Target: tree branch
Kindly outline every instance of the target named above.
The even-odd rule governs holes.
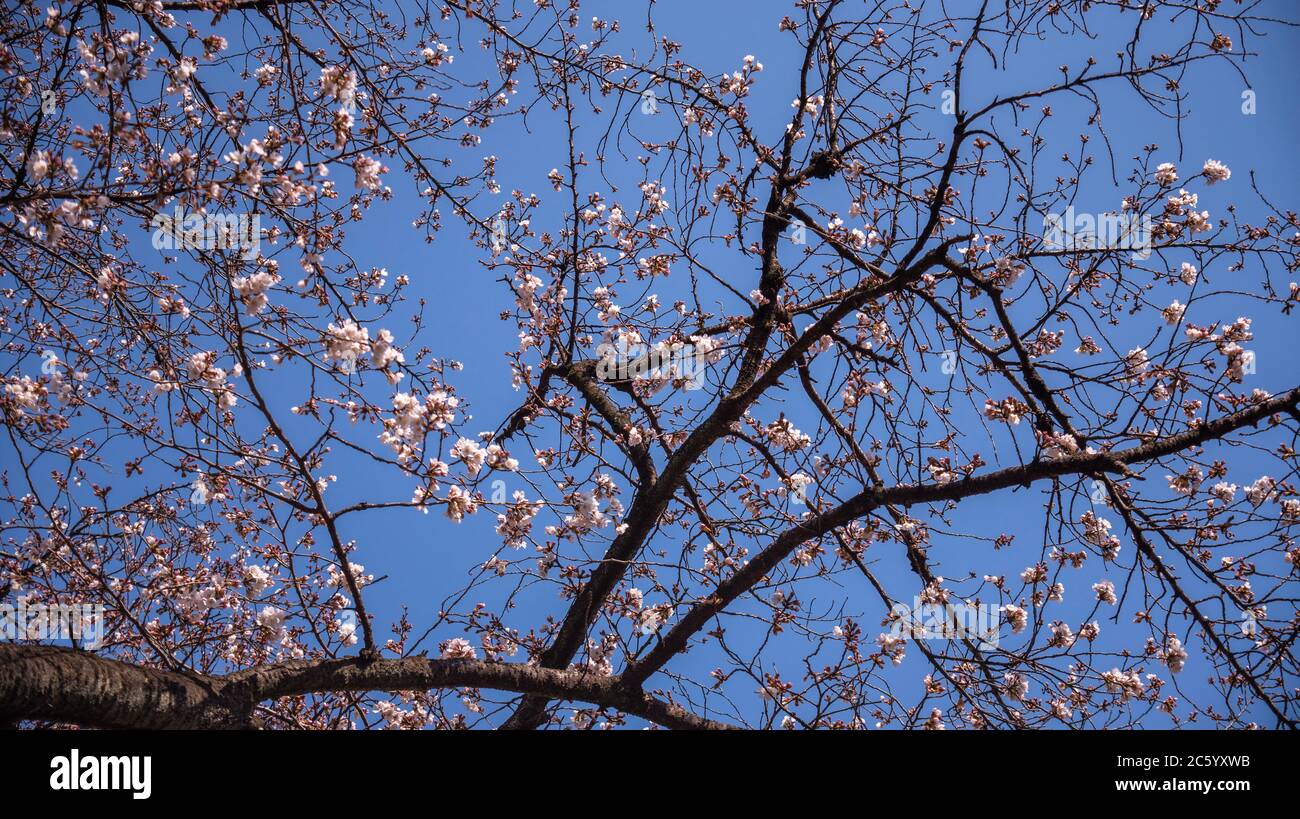
[[[714,594],[693,606],[649,654],[626,669],[622,679],[638,685],[685,648],[689,639],[715,615],[755,584],[805,541],[821,536],[887,503],[910,504],[962,499],[1036,481],[1071,474],[1098,474],[1123,471],[1126,465],[1173,454],[1287,410],[1300,402],[1300,386],[1278,396],[1181,433],[1117,452],[1088,453],[1057,460],[1039,460],[958,481],[939,484],[906,484],[865,490],[834,509],[815,516],[780,535],[759,554],[719,585]]]
[[[0,644],[0,722],[41,719],[105,728],[166,729],[258,728],[251,712],[258,702],[279,697],[340,691],[381,691],[473,687],[542,695],[550,699],[577,700],[615,709],[673,729],[717,730],[737,727],[698,716],[672,703],[657,699],[615,677],[605,677],[578,670],[555,670],[528,665],[471,660],[414,657],[366,662],[359,658],[295,662],[257,667],[221,677],[155,670],[65,647]]]

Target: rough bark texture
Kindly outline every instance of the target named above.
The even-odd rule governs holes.
[[[333,691],[418,690],[442,687],[479,687],[545,696],[549,699],[579,700],[616,709],[671,728],[717,730],[733,726],[689,713],[674,704],[657,699],[615,677],[603,677],[576,670],[558,671],[532,666],[471,660],[430,659],[419,657],[367,662],[358,658],[261,666],[222,677],[191,675],[146,668],[68,648],[45,646],[0,645],[0,722],[41,719],[105,728],[175,729],[196,728],[256,728],[253,709],[258,702],[284,696]]]

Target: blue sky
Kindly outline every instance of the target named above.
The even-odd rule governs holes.
[[[1247,187],[1253,173],[1260,192],[1283,207],[1292,201],[1300,176],[1294,157],[1297,116],[1292,85],[1300,36],[1275,32],[1253,41],[1265,54],[1248,60],[1249,85],[1222,64],[1194,67],[1184,81],[1193,92],[1180,135],[1119,82],[1106,88],[1104,124],[1113,146],[1119,185],[1111,184],[1109,170],[1095,169],[1087,188],[1095,211],[1116,208],[1133,158],[1147,142],[1161,145],[1156,157],[1192,168],[1213,157],[1233,168],[1231,183],[1202,190],[1201,204],[1218,217],[1229,200],[1240,202],[1247,217],[1253,205]],[[439,354],[463,362],[465,369],[453,380],[474,409],[467,430],[493,429],[518,402],[503,352],[516,346],[515,327],[496,316],[511,303],[508,291],[484,268],[482,252],[466,242],[453,222],[429,245],[408,225],[418,210],[410,189],[394,172],[385,180],[398,193],[391,202],[379,204],[351,236],[354,256],[412,279],[411,295],[428,299],[435,317],[425,339]],[[481,514],[456,527],[442,517],[403,510],[352,519],[361,546],[356,559],[385,581],[370,590],[367,601],[382,623],[407,605],[416,624],[424,625],[495,547],[491,515]],[[655,7],[657,33],[683,43],[685,58],[714,75],[737,68],[746,54],[756,54],[766,68],[748,100],[758,132],[774,143],[788,120],[799,52],[775,26],[786,6],[769,3],[747,5],[743,14],[724,4],[671,4]],[[1015,548],[995,552],[988,542],[939,537],[931,554],[939,573],[953,578],[970,572],[1015,574],[1037,559],[1043,539],[1043,487],[966,500],[957,515],[965,531],[1016,535]],[[503,188],[547,193],[546,171],[563,164],[565,145],[556,118],[536,117],[526,134],[516,121],[488,130],[480,147],[466,151],[469,166],[488,153],[499,157],[498,176]],[[977,59],[965,92],[972,108],[993,96],[1053,81],[1062,62],[1077,67],[1091,53],[1102,59],[1118,46],[1103,30],[1098,39],[1029,43],[998,70]],[[1252,307],[1258,370],[1246,384],[1276,392],[1296,384],[1300,371],[1293,352],[1294,331],[1286,316]],[[860,578],[845,573],[828,582],[823,602],[812,587],[800,591],[807,609],[848,595],[848,612],[872,629],[884,609]],[[564,607],[548,586],[538,593],[521,595],[511,623],[527,628],[542,614],[561,615]],[[1056,615],[1077,623],[1091,612],[1091,570],[1067,577],[1067,601]],[[872,568],[899,590],[916,587],[901,557],[875,547]],[[803,644],[777,638],[765,658],[770,667],[798,677]],[[368,497],[377,485],[366,467],[340,473],[335,499]],[[1208,283],[1219,289],[1257,287],[1258,271],[1226,273],[1222,266],[1207,271]],[[1059,99],[1053,102],[1061,134],[1077,133],[1085,108]],[[717,658],[699,649],[674,661],[673,668],[700,679]],[[746,292],[757,280],[744,258],[718,250],[719,264],[733,265],[736,288]],[[622,17],[627,31],[637,31],[639,14],[629,15],[627,3],[584,6],[584,13]],[[1204,691],[1205,667],[1196,646],[1187,672],[1177,681],[1189,691]],[[922,675],[922,659],[913,651],[902,667],[889,672],[903,689]],[[1233,299],[1219,298],[1191,321],[1235,319]],[[589,151],[607,122],[581,113],[579,137]],[[635,164],[610,160],[606,173],[626,187],[638,178]],[[666,114],[661,121],[636,121],[637,133],[666,137],[674,126]],[[1127,629],[1133,606],[1130,601],[1114,624],[1097,612],[1104,628]],[[561,212],[543,207],[533,226],[558,226]],[[1242,91],[1255,91],[1258,113],[1242,114]],[[425,647],[459,633],[442,628]],[[1149,333],[1153,321],[1138,321],[1134,337]],[[1234,478],[1253,479],[1248,459]],[[500,590],[481,598],[490,604],[500,602]],[[943,383],[935,360],[932,385]],[[1274,286],[1285,291],[1286,280],[1274,278]],[[461,608],[480,599],[472,592]],[[639,32],[623,40],[644,42]],[[935,130],[946,127],[936,113]],[[1152,294],[1154,302],[1174,292]],[[469,52],[459,60],[482,59]],[[748,692],[732,692],[743,702]],[[982,452],[993,462],[999,453]]]
[[[1192,99],[1179,128],[1144,105],[1121,80],[1104,87],[1104,125],[1115,159],[1114,178],[1100,144],[1090,145],[1097,159],[1076,206],[1096,212],[1117,208],[1135,157],[1151,142],[1161,146],[1154,156],[1194,171],[1207,158],[1219,159],[1233,169],[1231,181],[1211,188],[1199,187],[1201,205],[1219,219],[1234,200],[1247,222],[1261,214],[1249,184],[1282,210],[1294,206],[1300,167],[1294,157],[1298,118],[1294,89],[1300,33],[1272,29],[1250,42],[1262,55],[1248,59],[1249,83],[1220,61],[1193,66],[1182,80]],[[517,326],[498,317],[514,300],[452,214],[444,212],[444,227],[432,244],[410,223],[423,212],[415,184],[390,160],[391,201],[376,203],[363,221],[349,224],[347,249],[361,268],[380,267],[411,279],[407,302],[385,323],[403,342],[410,330],[404,319],[416,298],[429,304],[420,343],[465,366],[450,378],[473,416],[458,427],[462,435],[496,429],[523,398],[512,387],[506,353],[518,347]],[[350,516],[341,523],[342,536],[359,542],[353,559],[382,580],[366,591],[380,640],[405,608],[420,634],[500,545],[494,515],[484,511],[455,526],[436,509],[427,515],[404,509]],[[715,77],[739,68],[745,55],[754,54],[766,67],[747,99],[753,128],[767,144],[776,144],[789,120],[802,50],[776,26],[789,4],[660,3],[653,10],[657,34],[682,43],[684,59]],[[1045,554],[1044,486],[964,500],[955,516],[958,530],[981,537],[944,536],[939,521],[930,557],[937,573],[951,578],[996,573],[1014,576]],[[557,230],[568,208],[562,196],[552,196],[546,172],[564,165],[567,149],[562,118],[545,111],[524,121],[504,117],[475,148],[452,149],[456,170],[476,171],[486,155],[498,156],[497,175],[504,194],[479,197],[479,216],[489,218],[512,189],[539,193],[544,201],[532,228]],[[1223,262],[1204,271],[1204,300],[1191,302],[1187,319],[1201,324],[1252,316],[1257,369],[1244,385],[1277,393],[1300,383],[1291,318],[1220,291],[1258,290],[1263,273],[1256,268],[1230,273]],[[1004,65],[973,57],[964,87],[964,108],[973,109],[998,96],[1053,83],[1063,62],[1077,68],[1092,54],[1102,67],[1124,42],[1131,13],[1120,27],[1097,26],[1098,37],[1025,41]],[[655,118],[630,114],[621,159],[616,148],[607,149],[604,181],[589,167],[582,188],[632,201],[642,172],[635,138],[668,139],[680,126],[667,106]],[[837,607],[863,625],[870,642],[886,609],[858,575],[841,572],[799,586],[805,612]],[[364,459],[337,452],[325,471],[339,476],[328,498],[337,507],[356,500],[408,500],[411,482]],[[1130,624],[1134,603],[1129,600],[1112,623],[1106,610],[1094,613],[1088,585],[1100,577],[1092,564],[1064,578],[1068,595],[1052,616],[1075,624],[1092,618],[1123,636],[1138,633]],[[507,624],[526,631],[568,607],[547,583],[515,595]],[[645,52],[644,12],[636,3],[584,3],[582,15],[623,20],[616,51]],[[868,556],[872,570],[905,601],[918,588],[899,546],[876,544]],[[716,245],[701,250],[701,257],[743,293],[758,285],[754,260]],[[1044,133],[1058,145],[1048,156],[1072,148],[1090,108],[1057,97],[1052,126]],[[787,634],[770,639],[761,669],[798,679],[806,643]],[[751,414],[767,422],[782,410],[805,432],[818,426],[807,404],[786,406],[778,396],[757,405]],[[897,691],[919,695],[925,660],[912,650],[903,665],[886,671]],[[593,157],[611,119],[578,107],[579,146]],[[1149,309],[1112,335],[1117,347],[1150,344],[1156,313]],[[669,668],[701,681],[720,660],[712,646],[676,658]],[[1187,640],[1193,658],[1177,682],[1189,695],[1209,692],[1199,640]],[[497,611],[514,584],[505,579],[469,593],[455,604],[461,614],[480,602]],[[974,448],[994,467],[1017,463],[1009,435],[999,432],[993,448],[979,435]],[[288,370],[270,382],[270,398],[284,410],[301,399],[301,385]],[[753,724],[760,704],[751,681],[737,679],[726,691]],[[1249,484],[1264,467],[1234,453],[1232,481]],[[732,620],[729,635],[739,646],[768,639],[764,631]],[[470,73],[491,68],[483,51],[458,52],[456,67]],[[939,390],[948,382],[936,352],[920,382]],[[680,276],[654,285],[665,304],[687,291]],[[419,647],[435,654],[440,641],[466,634],[444,624]],[[1186,293],[1171,285],[1157,285],[1147,298],[1159,306]],[[828,189],[821,202],[847,218],[848,205]],[[927,122],[936,134],[951,130],[951,122],[936,109]],[[1071,332],[1059,357],[1065,363],[1080,363]],[[652,160],[646,172],[672,186],[662,161]],[[1015,536],[1015,547],[996,551],[990,542],[1002,533]],[[955,414],[956,423],[979,424],[978,408]],[[503,475],[508,490],[533,491],[516,476]],[[1244,115],[1242,93],[1253,90],[1257,112]],[[634,285],[619,294],[625,305],[641,301]],[[1275,271],[1271,284],[1284,294],[1289,279]],[[738,718],[719,701],[710,716]],[[1132,566],[1132,540],[1127,543],[1121,566]],[[716,312],[741,312],[735,300]],[[933,105],[940,105],[942,85],[935,86]],[[1270,608],[1270,615],[1284,620],[1289,613]],[[520,460],[531,461],[531,452],[513,451]],[[929,520],[925,510],[911,509],[912,516]],[[378,430],[359,429],[362,441]],[[1088,498],[1074,498],[1077,514]],[[310,434],[302,423],[291,434]],[[588,547],[598,556],[604,542]]]

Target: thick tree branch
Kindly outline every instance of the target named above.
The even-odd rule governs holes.
[[[41,719],[105,728],[256,728],[252,713],[257,702],[284,696],[342,691],[381,691],[473,687],[542,695],[548,698],[588,702],[638,716],[671,729],[726,730],[735,726],[697,716],[676,705],[650,696],[614,677],[604,677],[578,670],[555,670],[519,664],[415,657],[366,662],[358,658],[296,662],[258,667],[219,677],[149,669],[65,647],[0,644],[0,722]]]
[[[1089,453],[1057,460],[1039,460],[958,481],[939,484],[906,484],[865,490],[834,509],[815,516],[780,535],[759,554],[719,585],[714,594],[693,606],[650,653],[627,669],[622,678],[638,685],[686,648],[688,640],[716,614],[757,583],[800,545],[864,515],[885,504],[894,503],[905,505],[958,500],[1040,480],[1072,474],[1122,473],[1127,465],[1173,454],[1253,424],[1273,414],[1287,411],[1300,401],[1300,386],[1278,396],[1181,433],[1120,451]]]

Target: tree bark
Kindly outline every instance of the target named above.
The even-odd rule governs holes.
[[[555,670],[526,665],[472,660],[430,659],[419,657],[366,661],[359,658],[295,662],[257,667],[220,677],[152,669],[64,647],[0,644],[0,723],[37,719],[73,723],[90,727],[136,729],[234,729],[259,727],[252,713],[258,702],[285,696],[336,691],[407,690],[460,687],[485,688],[588,702],[637,716],[673,729],[715,730],[736,727],[690,713],[675,704],[657,699],[615,677],[605,677],[579,670]]]

